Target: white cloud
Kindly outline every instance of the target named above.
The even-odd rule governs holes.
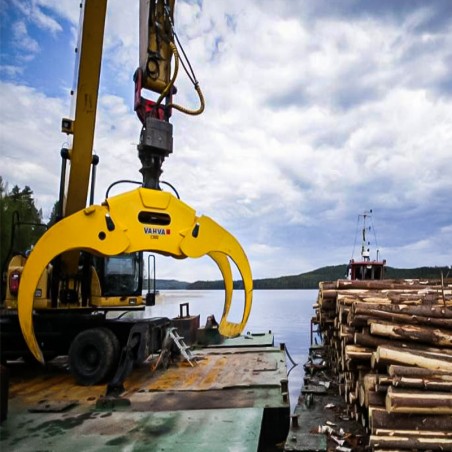
[[[434,234],[427,237],[419,238],[402,246],[396,246],[388,248],[385,252],[390,260],[388,261],[390,266],[391,259],[400,262],[399,266],[408,268],[412,268],[419,265],[428,266],[452,266],[452,252],[450,246],[452,242],[452,223],[438,229]],[[418,255],[423,255],[425,260],[422,264],[418,263]],[[438,278],[441,276],[438,273]]]
[[[39,28],[44,29],[49,31],[53,34],[63,31],[61,25],[54,19],[50,16],[45,14],[39,7],[33,9],[33,12],[31,18],[32,22],[36,24]]]
[[[26,24],[22,21],[17,21],[13,26],[13,34],[14,32],[13,38],[15,46],[20,49],[26,52],[31,53],[35,53],[40,50],[38,42],[34,39],[29,36]]]
[[[80,3],[69,0],[34,0],[32,2],[34,11],[39,11],[39,15],[38,13],[37,16],[45,15],[45,11],[64,19],[77,24],[80,16]],[[48,14],[46,20],[42,20],[43,23],[54,20]],[[55,31],[59,26],[55,26],[53,27],[49,27],[49,29]]]
[[[24,69],[21,67],[13,65],[3,65],[1,66],[0,67],[0,71],[8,77],[12,78],[13,77],[21,75],[23,73]]]
[[[43,207],[44,215],[49,215],[52,207],[57,198],[58,192],[60,162],[59,157],[59,152],[64,139],[60,134],[58,126],[66,106],[60,99],[46,97],[32,88],[1,82],[0,89],[2,96],[2,106],[0,110],[0,137],[2,151],[0,157],[1,176],[12,185],[16,184],[22,187],[27,184],[33,189],[39,205]]]

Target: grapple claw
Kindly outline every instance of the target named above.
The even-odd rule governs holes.
[[[76,249],[80,249],[96,253],[98,247],[96,242],[102,242],[103,253],[107,255],[115,255],[124,252],[128,245],[127,237],[118,229],[103,236],[102,232],[106,227],[106,213],[105,208],[94,209],[90,207],[58,222],[43,235],[32,250],[27,260],[22,273],[18,296],[18,313],[21,329],[25,340],[31,352],[39,362],[44,363],[44,358],[35,337],[32,318],[34,293],[40,277],[49,262],[61,253]]]
[[[223,336],[232,337],[239,335],[243,330],[247,322],[251,310],[252,298],[252,280],[248,262],[246,261],[247,266],[242,264],[239,268],[244,284],[245,300],[243,316],[240,323],[234,323],[227,320],[232,302],[233,286],[233,280],[229,261],[227,256],[220,252],[210,252],[209,255],[217,264],[222,274],[225,285],[225,300],[223,312],[219,327],[219,331]]]
[[[222,335],[229,337],[233,337],[238,335],[243,331],[251,311],[253,283],[250,266],[244,251],[238,242],[233,236],[214,221],[208,217],[202,216],[197,221],[197,235],[187,235],[181,244],[181,248],[185,255],[189,257],[197,257],[207,254],[216,262],[222,274],[225,285],[225,301],[223,313],[219,326],[219,330]],[[233,287],[233,282],[231,268],[228,257],[235,263],[241,275],[243,282],[245,295],[244,312],[240,323],[233,323],[227,320],[232,301]]]
[[[49,262],[62,253],[77,249],[100,255],[109,256],[140,251],[148,251],[179,258],[209,256],[216,262],[222,274],[225,285],[225,304],[219,328],[221,334],[230,337],[238,335],[243,331],[251,310],[253,285],[250,267],[246,256],[241,246],[233,236],[210,218],[203,216],[197,217],[193,209],[169,193],[148,189],[140,188],[108,199],[100,206],[91,206],[64,219],[48,230],[37,243],[29,257],[23,271],[18,297],[18,306],[19,320],[24,338],[31,352],[40,362],[44,362],[43,356],[35,337],[33,325],[33,302],[34,292],[40,277]],[[227,318],[231,307],[233,288],[232,274],[229,258],[235,263],[242,277],[245,295],[244,312],[240,323],[229,322]]]

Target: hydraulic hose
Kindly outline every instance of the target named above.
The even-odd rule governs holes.
[[[178,74],[179,68],[179,62],[180,58],[179,53],[176,46],[173,42],[170,42],[169,45],[172,52],[174,56],[175,63],[173,76],[168,84],[160,95],[156,102],[156,107],[158,107],[166,96],[170,93],[170,91],[174,84]],[[166,106],[168,108],[173,108],[185,114],[194,116],[199,115],[204,111],[205,107],[205,100],[202,92],[198,82],[196,80],[194,83],[194,87],[198,95],[200,102],[199,108],[195,110],[187,108],[177,104],[171,103]]]

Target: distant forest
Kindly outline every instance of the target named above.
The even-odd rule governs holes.
[[[340,265],[323,267],[309,272],[297,275],[285,276],[274,278],[258,279],[254,280],[254,289],[263,289],[267,290],[278,289],[317,289],[320,281],[332,281],[346,277],[347,264]],[[452,277],[452,269],[449,267],[421,267],[410,269],[401,269],[390,267],[385,267],[385,277],[389,279],[441,279],[441,272],[444,277]],[[223,280],[209,281],[198,281],[191,283],[174,280],[168,280],[156,279],[156,290],[207,290],[224,289]],[[234,284],[234,288],[242,288],[242,282],[237,280]]]

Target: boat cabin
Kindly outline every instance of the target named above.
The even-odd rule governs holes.
[[[364,260],[356,261],[351,259],[348,266],[348,273],[347,278],[353,280],[380,280],[384,279],[384,268],[387,260],[379,261],[374,260],[372,261],[368,260]]]

